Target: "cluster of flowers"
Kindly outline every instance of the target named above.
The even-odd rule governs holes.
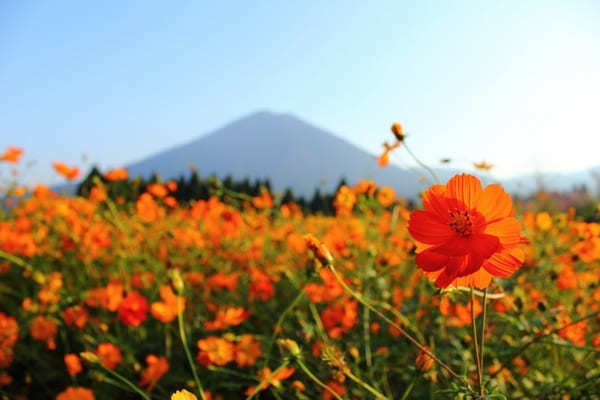
[[[497,185],[482,186],[475,177],[460,174],[444,185],[435,185],[423,194],[423,210],[411,211],[392,189],[367,181],[341,187],[335,197],[336,216],[304,215],[296,204],[280,204],[267,190],[235,207],[216,197],[187,204],[172,202],[173,182],[150,185],[136,202],[120,204],[107,196],[99,183],[87,198],[59,196],[41,185],[0,218],[0,390],[20,399],[53,397],[60,400],[147,396],[178,400],[252,397],[266,390],[284,398],[365,398],[377,393],[393,398],[413,390],[414,396],[429,396],[438,388],[447,388],[452,377],[448,370],[466,370],[469,378],[476,372],[470,346],[472,320],[483,316],[486,303],[479,290],[487,290],[486,354],[490,385],[521,396],[546,397],[570,374],[569,389],[574,391],[599,368],[590,354],[599,350],[600,274],[600,225],[577,220],[573,212],[516,211],[509,196]],[[108,171],[107,180],[127,180],[127,170]],[[16,163],[21,153],[9,148],[0,160]],[[407,332],[425,347],[417,348],[404,339]],[[449,365],[447,370],[430,356],[434,353]],[[478,294],[473,300],[462,287],[473,288]],[[374,307],[386,313],[388,320],[373,311]],[[430,381],[432,385],[416,385],[417,380]],[[397,126],[399,144],[404,139]]]

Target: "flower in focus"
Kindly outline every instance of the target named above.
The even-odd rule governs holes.
[[[410,216],[408,230],[415,240],[417,247],[416,263],[441,289],[450,285],[484,288],[490,284],[492,277],[508,277],[523,263],[525,256],[519,245],[523,242],[520,223],[513,217],[514,211],[511,199],[501,186],[492,184],[483,189],[479,180],[471,175],[464,174],[453,177],[445,185],[433,185],[423,196],[424,210],[414,211]]]
[[[64,163],[60,162],[54,162],[53,167],[57,173],[58,173],[68,180],[74,180],[78,178],[80,173],[79,168],[75,167],[70,167]]]
[[[119,319],[126,325],[137,327],[145,320],[149,307],[148,302],[144,296],[134,291],[132,291],[125,297],[119,306],[118,311]]]
[[[101,342],[98,346],[95,353],[101,362],[106,368],[111,370],[115,369],[117,365],[121,362],[122,358],[121,352],[119,348],[111,343],[105,342]]]
[[[4,161],[9,163],[16,164],[20,161],[19,160],[23,153],[23,149],[14,147],[12,146],[7,146],[7,148],[4,153],[0,156],[0,161]]]
[[[167,359],[163,357],[158,357],[152,354],[151,354],[146,357],[146,362],[147,366],[141,373],[140,386],[147,388],[148,391],[151,391],[164,374],[168,371],[169,365]]]

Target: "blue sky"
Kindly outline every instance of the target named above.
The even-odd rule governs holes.
[[[23,178],[30,181],[60,182],[49,166],[56,159],[85,168],[92,161],[106,168],[120,166],[177,144],[184,143],[248,113],[263,109],[290,113],[333,132],[373,153],[379,153],[383,141],[390,138],[388,127],[395,119],[405,124],[413,150],[434,166],[442,156],[453,158],[460,169],[483,159],[497,165],[495,175],[505,177],[538,171],[570,171],[598,165],[598,123],[600,96],[600,7],[599,1],[429,1],[411,2],[291,1],[217,2],[191,1],[165,2],[141,1],[61,2],[4,0],[0,5],[0,151],[8,144],[25,147],[26,159],[38,162]],[[400,166],[413,165],[405,154],[395,158]],[[88,164],[82,162],[82,153],[88,155]]]

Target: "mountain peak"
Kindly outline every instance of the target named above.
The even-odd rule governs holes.
[[[130,165],[127,170],[133,175],[149,176],[156,171],[165,179],[189,175],[189,164],[193,163],[202,176],[214,174],[221,178],[230,175],[237,179],[261,179],[270,178],[273,189],[281,191],[290,186],[296,193],[310,196],[317,187],[331,192],[343,177],[351,184],[361,179],[373,179],[379,183],[392,186],[402,195],[413,197],[421,187],[414,174],[393,166],[382,169],[378,167],[374,156],[330,132],[314,126],[291,114],[261,110],[242,117],[188,144],[173,148]]]

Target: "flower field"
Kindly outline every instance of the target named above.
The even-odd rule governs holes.
[[[390,188],[363,180],[353,187],[342,186],[334,198],[335,216],[305,214],[295,203],[283,203],[266,191],[252,198],[234,199],[230,193],[180,205],[170,194],[177,186],[172,182],[151,185],[134,201],[116,201],[99,181],[88,197],[62,197],[39,185],[2,215],[0,221],[0,399],[82,399],[330,399],[487,398],[562,399],[600,398],[600,223],[585,222],[572,210],[547,212],[540,203],[520,207],[497,184],[484,187],[471,175],[459,175],[443,185],[434,185],[422,196],[422,205],[411,207]],[[127,180],[127,174],[118,169],[107,174],[109,181]],[[78,172],[59,164],[60,173],[76,177]]]

